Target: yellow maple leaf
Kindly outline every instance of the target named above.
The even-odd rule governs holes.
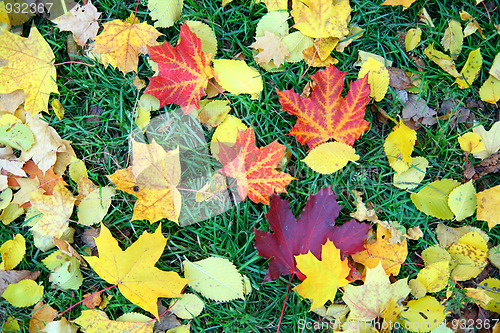
[[[138,58],[139,54],[145,54],[148,52],[147,47],[160,45],[156,40],[161,34],[153,27],[145,23],[140,23],[137,18],[135,23],[124,22],[120,20],[114,20],[103,24],[104,29],[102,33],[95,38],[96,43],[94,52],[104,55],[110,54],[114,59],[119,70],[125,73],[136,71],[138,66]],[[112,62],[104,57],[101,59],[105,65]],[[130,15],[133,19],[133,14]]]
[[[349,307],[351,311],[349,315],[350,319],[364,320],[368,321],[373,320],[383,313],[393,298],[398,305],[410,292],[406,278],[399,280],[392,284],[380,263],[373,268],[367,270],[365,282],[362,286],[354,286],[349,284],[344,287],[344,295],[342,299]],[[400,311],[403,306],[399,306]]]
[[[370,86],[371,91],[370,96],[374,98],[376,101],[380,101],[384,98],[386,93],[389,86],[389,73],[387,69],[382,62],[370,57],[362,64],[360,71],[358,74],[358,78],[362,78],[368,74],[368,82]]]
[[[500,224],[500,185],[496,186],[476,194],[477,202],[477,219],[480,220],[487,221],[490,229],[499,224]]]
[[[43,38],[34,25],[31,29],[29,38],[23,38],[5,30],[0,33],[0,63],[5,60],[6,64],[0,67],[0,94],[7,94],[19,89],[23,89],[25,97],[24,110],[34,115],[42,111],[48,111],[48,101],[51,93],[58,93],[56,82],[57,75],[54,65],[54,55],[49,45]]]
[[[416,141],[416,131],[411,129],[403,123],[402,119],[400,119],[400,124],[396,126],[393,130],[387,137],[384,143],[384,151],[388,159],[390,166],[399,174],[409,169],[409,167],[412,163],[412,159],[411,154],[413,150],[413,147]]]
[[[264,63],[268,63],[272,61],[276,67],[281,67],[284,63],[285,57],[289,56],[288,46],[284,43],[280,37],[270,31],[264,30],[264,36],[255,37],[256,41],[250,45],[250,47],[259,51],[254,57],[257,61],[258,64]]]
[[[138,197],[134,208],[132,220],[146,219],[153,223],[163,218],[178,222],[178,218],[182,200],[179,191],[175,188],[180,181],[181,168],[178,149],[167,152],[153,140],[151,144],[145,144],[133,141],[132,150],[133,161],[132,166],[125,169],[118,170],[113,174],[108,176],[118,189]]]
[[[63,182],[59,181],[53,190],[53,195],[46,195],[39,192],[31,193],[30,195],[30,199],[32,206],[43,214],[41,218],[32,228],[33,231],[45,236],[49,235],[60,239],[66,229],[67,229],[69,224],[68,221],[72,213],[75,200],[70,191],[65,187]]]
[[[322,247],[321,260],[319,260],[309,251],[307,254],[295,256],[297,267],[306,277],[304,281],[294,288],[301,297],[312,299],[311,310],[322,307],[328,300],[333,302],[338,288],[346,285],[350,282],[345,278],[349,275],[350,269],[346,260],[341,260],[340,250],[336,248],[332,241],[328,240]]]
[[[385,2],[380,5],[386,6],[390,5],[391,6],[396,6],[400,5],[403,6],[403,10],[405,10],[409,8],[416,0],[386,0]]]
[[[97,274],[108,283],[117,284],[120,291],[128,300],[151,313],[158,319],[157,298],[162,297],[181,297],[181,292],[188,281],[174,272],[162,271],[154,266],[163,253],[167,240],[162,234],[160,225],[153,234],[145,232],[129,248],[124,251],[120,248],[117,241],[112,237],[111,232],[102,224],[100,234],[95,240],[96,245],[99,252],[99,257],[83,257]]]
[[[331,0],[292,0],[292,9],[291,14],[296,23],[294,27],[300,31],[305,35],[315,38],[326,37],[334,37],[341,38],[345,36],[350,32],[347,26],[351,11],[351,8],[348,0],[341,0],[333,4]]]

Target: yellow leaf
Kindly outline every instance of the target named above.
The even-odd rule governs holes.
[[[460,238],[457,243],[452,244],[447,250],[450,254],[452,258],[452,263],[456,266],[452,269],[451,276],[457,281],[465,281],[478,276],[487,265],[488,249],[486,241],[481,235],[481,234],[475,231],[468,232]]]
[[[472,298],[477,305],[483,307],[489,303],[493,298],[487,295],[485,290],[484,289],[474,288],[465,288],[466,292],[466,296]]]
[[[369,58],[373,58],[384,64],[385,66],[390,67],[392,66],[393,62],[379,55],[372,53],[360,50],[358,50],[358,60],[354,63],[353,67],[360,67]]]
[[[234,265],[228,259],[213,257],[212,257],[195,262],[191,262],[186,259],[183,263],[185,277],[189,280],[188,285],[193,289],[206,297],[216,301],[228,301],[236,299],[244,299],[244,287],[242,277]]]
[[[477,202],[477,219],[480,220],[487,221],[489,229],[490,229],[499,224],[500,224],[500,185],[496,186],[476,194]]]
[[[260,0],[266,5],[268,12],[279,10],[287,10],[288,8],[288,0]]]
[[[54,113],[55,113],[59,120],[62,120],[64,116],[64,108],[59,99],[54,99],[53,101],[52,99],[51,105],[53,109]]]
[[[443,219],[453,219],[454,215],[448,205],[448,197],[452,190],[460,184],[456,181],[451,179],[443,179],[441,180],[432,182],[423,188],[417,193],[412,193],[410,197],[412,202],[414,203],[418,210],[428,215]]]
[[[496,78],[492,75],[490,75],[484,82],[479,91],[479,93],[481,100],[489,103],[494,104],[498,101],[500,100],[500,80]]]
[[[447,248],[451,245],[458,242],[461,237],[470,232],[474,231],[481,235],[482,238],[487,242],[489,241],[489,237],[485,232],[478,228],[470,226],[465,226],[457,228],[447,227],[443,223],[439,223],[436,228],[436,232],[439,243],[442,248]]]
[[[354,148],[342,142],[328,142],[320,145],[311,150],[307,156],[302,161],[306,163],[310,168],[319,173],[324,174],[330,174],[343,168],[350,161],[355,161],[359,160],[359,155],[355,154]]]
[[[22,260],[26,252],[26,246],[24,237],[20,234],[16,234],[13,240],[9,240],[0,246],[0,253],[2,260],[0,263],[0,270],[11,270],[15,268]]]
[[[403,189],[412,189],[418,186],[421,182],[425,176],[428,165],[428,161],[423,157],[412,157],[412,163],[409,169],[405,171],[400,174],[394,173],[393,178],[393,186]]]
[[[403,323],[403,327],[412,332],[428,332],[438,327],[445,320],[447,313],[445,306],[440,304],[433,296],[426,296],[417,300],[411,300],[405,305],[409,308],[401,313],[400,317],[405,319],[400,319]]]
[[[341,0],[334,3],[330,0],[305,0],[307,1],[292,0],[292,9],[291,14],[295,21],[295,27],[305,35],[315,38],[328,37],[336,37],[341,39],[349,33],[347,26],[351,11],[351,8],[348,0]]]
[[[236,117],[232,115],[228,115],[225,119],[216,129],[212,137],[211,144],[210,148],[213,155],[218,159],[219,150],[219,146],[221,143],[227,146],[232,147],[236,142],[238,131],[243,131],[247,129],[247,127],[241,120]]]
[[[81,160],[77,158],[73,157],[73,158],[69,165],[69,174],[71,179],[77,184],[81,177],[85,178],[88,178],[88,175],[86,167],[84,162]]]
[[[460,16],[461,20],[469,21],[468,22],[466,27],[464,30],[464,37],[466,37],[472,34],[476,31],[479,31],[480,34],[483,39],[485,39],[485,37],[479,24],[470,14],[463,10],[460,12]]]
[[[50,273],[49,281],[55,284],[60,288],[64,290],[72,289],[77,291],[81,285],[83,281],[83,277],[80,268],[80,263],[75,257],[71,257],[65,262],[55,267],[51,274]]]
[[[158,319],[157,298],[162,297],[181,297],[181,292],[188,281],[179,277],[178,273],[162,271],[154,266],[163,253],[167,239],[162,236],[161,225],[157,228],[156,232],[152,234],[145,232],[126,250],[122,251],[108,229],[102,223],[100,234],[95,240],[96,245],[99,252],[99,257],[84,257],[98,275],[110,284],[117,284],[120,291],[128,300],[154,315]]]
[[[149,94],[143,93],[140,98],[137,105],[135,122],[137,126],[141,129],[143,129],[149,124],[151,116],[150,115],[151,111],[159,110],[160,106],[160,101],[155,97]]]
[[[30,279],[26,279],[14,284],[9,284],[1,296],[7,300],[10,304],[16,307],[26,307],[31,306],[40,301],[43,295],[44,287],[39,285],[34,281]]]
[[[265,30],[269,31],[281,37],[288,33],[289,26],[287,21],[289,18],[288,11],[274,11],[269,13],[268,13],[261,18],[258,23],[256,29],[256,37],[263,36]]]
[[[307,64],[308,66],[315,67],[326,67],[332,64],[334,64],[338,63],[338,60],[329,55],[323,60],[319,57],[318,52],[315,46],[313,45],[303,51],[304,60]]]
[[[304,281],[294,288],[301,297],[312,299],[311,310],[322,307],[328,301],[334,302],[338,287],[343,287],[350,282],[345,278],[349,275],[350,269],[346,259],[342,260],[340,252],[335,246],[332,241],[328,240],[322,247],[321,260],[318,260],[310,251],[306,254],[295,256],[297,267],[306,277]]]
[[[211,54],[215,57],[217,50],[217,40],[214,31],[207,24],[197,21],[185,21],[191,31],[200,39],[201,43],[201,49],[203,53],[207,54]]]
[[[387,137],[384,144],[384,151],[388,159],[390,166],[399,174],[409,169],[409,167],[412,163],[412,159],[411,155],[416,139],[416,131],[411,129],[403,123],[402,119],[400,119],[400,124],[396,126],[393,130]]]
[[[460,221],[470,216],[475,212],[477,204],[476,197],[476,191],[472,183],[472,179],[470,181],[455,188],[451,191],[448,197],[448,205],[451,210],[455,215],[455,220]]]
[[[303,51],[308,48],[313,46],[313,39],[303,34],[299,31],[296,31],[283,37],[282,41],[287,47],[289,51],[289,56],[285,57],[285,62],[296,62],[304,60],[304,56]]]
[[[152,144],[146,144],[134,141],[132,143],[132,152],[133,162],[131,166],[125,169],[118,170],[113,174],[108,176],[118,189],[138,197],[134,207],[132,220],[146,219],[153,223],[163,218],[167,218],[177,223],[180,212],[182,201],[180,193],[176,187],[179,184],[181,175],[181,168],[179,156],[179,148],[167,152],[153,139]]]
[[[451,75],[456,78],[460,76],[451,57],[441,52],[434,49],[432,43],[424,50],[424,54],[432,61],[440,67],[445,71]]]
[[[475,154],[486,150],[482,137],[479,134],[471,132],[468,132],[458,138],[458,141],[462,150],[471,153]]]
[[[442,290],[447,287],[450,274],[450,261],[448,260],[446,261],[442,261],[431,263],[426,263],[426,266],[422,269],[420,271],[417,276],[417,280],[422,283],[426,290],[426,292],[437,292]]]
[[[335,50],[342,53],[347,46],[352,42],[360,38],[364,35],[365,30],[357,26],[352,26],[350,27],[349,28],[349,34],[346,36],[344,40],[340,42],[336,45]]]
[[[190,328],[190,324],[186,324],[188,325],[183,325],[177,326],[166,331],[166,333],[189,333],[191,332]]]
[[[500,51],[495,57],[492,65],[488,73],[497,79],[500,80]]]
[[[275,66],[278,67],[282,66],[284,63],[285,57],[289,56],[288,46],[283,42],[281,38],[275,34],[264,29],[264,36],[255,37],[256,41],[249,46],[254,49],[258,52],[254,56],[258,64],[266,64],[272,61]]]
[[[95,224],[101,222],[106,215],[111,204],[111,200],[115,193],[114,188],[108,186],[104,186],[106,187],[97,188],[93,190],[86,196],[81,200],[78,206],[78,222],[83,225],[90,226]]]
[[[170,304],[169,311],[176,315],[178,317],[182,319],[191,319],[198,316],[202,311],[204,307],[205,303],[198,296],[188,293],[184,293],[186,294],[182,294],[182,298],[178,300],[172,300]]]
[[[360,286],[356,286],[349,284],[344,287],[343,301],[349,306],[350,310],[349,318],[358,320],[369,321],[373,320],[379,316],[391,302],[392,298],[398,305],[410,293],[410,289],[407,283],[407,279],[401,279],[392,284],[389,279],[381,264],[376,265],[373,269],[367,268],[365,283]],[[400,310],[403,307],[399,306]]]
[[[486,310],[498,313],[500,313],[500,280],[493,278],[485,278],[480,284],[480,288],[484,289],[486,295],[492,298],[490,302],[484,306],[480,306]]]
[[[0,1],[0,28],[4,29],[7,31],[9,31],[11,27],[9,16],[6,10],[5,6],[4,1]]]
[[[263,82],[259,72],[255,69],[248,66],[243,60],[237,60],[217,59],[213,61],[214,71],[216,75],[218,83],[226,90],[235,95],[244,94],[251,94],[251,99],[256,99],[263,89]]]
[[[55,57],[49,45],[43,38],[35,26],[33,26],[30,32],[30,36],[26,38],[21,37],[7,31],[0,32],[0,60],[6,60],[6,64],[0,67],[0,94],[7,94],[19,89],[24,89],[25,99],[24,107],[25,111],[34,115],[42,111],[48,111],[48,101],[51,93],[58,93],[56,82],[57,75],[54,65],[54,61]]]
[[[7,333],[21,332],[21,328],[18,322],[18,320],[11,316],[5,318],[5,321],[2,327],[0,327],[0,330],[2,330],[2,332]],[[1,24],[0,26],[1,28]]]
[[[480,52],[480,48],[470,52],[466,63],[462,69],[460,73],[460,77],[456,78],[456,82],[461,89],[468,88],[474,81],[478,75],[480,71],[482,64],[482,56]]]
[[[133,24],[119,20],[114,20],[103,24],[104,31],[95,38],[96,44],[93,52],[104,54],[111,54],[116,61],[118,69],[125,73],[136,71],[138,66],[138,58],[139,54],[147,54],[147,46],[156,46],[160,44],[156,40],[161,34],[154,28],[146,23],[140,23],[137,18]],[[102,59],[104,64],[110,63],[108,60]],[[130,17],[133,19],[133,12]]]
[[[424,23],[433,28],[435,27],[433,23],[432,19],[424,7],[423,7],[419,13],[417,14],[419,18],[420,22]]]
[[[464,38],[462,28],[460,22],[453,20],[448,20],[448,27],[445,32],[441,41],[441,45],[442,45],[445,51],[449,51],[452,59],[456,59],[460,53],[462,48],[463,38]]]
[[[486,131],[482,125],[473,128],[473,133],[480,135],[484,144],[485,150],[477,153],[473,153],[474,157],[484,159],[500,150],[500,121],[496,121],[492,126],[489,131]]]
[[[142,333],[153,333],[153,328],[148,323],[140,322],[114,321],[109,319],[105,313],[99,310],[83,310],[80,316],[73,321],[84,329],[83,330],[87,333],[100,333],[104,332],[111,333],[121,333],[125,332]]]
[[[368,73],[368,82],[370,85],[371,91],[370,96],[374,98],[376,102],[377,101],[381,101],[384,97],[387,91],[389,84],[389,73],[387,69],[383,64],[383,63],[378,61],[373,58],[368,58],[362,65],[358,74],[358,78],[362,78]]]
[[[412,29],[409,29],[406,35],[405,40],[406,51],[408,52],[411,51],[416,48],[421,39],[421,34],[422,32],[420,28],[416,28]]]
[[[154,27],[158,27],[167,28],[173,26],[175,22],[180,18],[182,12],[183,4],[183,0],[173,0],[169,1],[159,0],[148,0],[148,8],[151,12],[149,14],[154,22],[155,20]]]
[[[75,199],[69,190],[64,186],[63,182],[59,181],[53,191],[53,195],[45,195],[38,192],[30,194],[30,199],[32,206],[43,214],[41,219],[30,229],[45,236],[52,236],[60,239],[65,229],[67,229],[69,224],[68,221],[72,213]]]
[[[211,129],[220,125],[225,119],[231,109],[229,105],[229,101],[225,100],[201,100],[200,103],[200,109],[196,111],[196,115],[201,123],[207,125]]]
[[[12,189],[10,188],[5,188],[0,194],[0,209],[4,209],[8,207],[8,206],[11,202],[12,198]],[[4,184],[7,186],[7,179]],[[13,201],[12,201],[12,203],[18,203]],[[19,179],[23,179],[24,181],[24,177]],[[29,199],[25,201],[26,202],[30,200]],[[20,190],[15,194],[19,193]],[[25,178],[28,179],[30,178]]]
[[[196,194],[195,200],[198,202],[202,202],[206,200],[213,199],[217,199],[221,200],[220,195],[227,195],[224,190],[227,188],[226,177],[218,173],[214,173],[211,180],[208,181]]]
[[[10,203],[2,212],[0,216],[0,219],[4,225],[8,225],[18,217],[22,215],[24,213],[24,209],[17,204],[15,203]]]
[[[400,5],[403,6],[403,10],[405,10],[409,8],[416,0],[385,0],[385,2],[381,4],[386,6],[388,5],[392,6],[396,6]]]

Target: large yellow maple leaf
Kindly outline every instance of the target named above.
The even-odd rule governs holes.
[[[104,57],[102,59],[104,64],[111,63],[116,63],[118,69],[125,73],[136,71],[138,66],[138,58],[139,54],[147,54],[147,46],[156,46],[160,44],[155,40],[162,34],[153,27],[144,22],[140,23],[138,19],[133,24],[133,13],[125,22],[117,19],[103,24],[104,30],[99,36],[95,37],[96,44],[94,52],[102,54],[110,54],[112,58]]]
[[[163,253],[167,239],[161,234],[161,224],[153,234],[145,232],[129,247],[124,252],[119,246],[117,241],[112,236],[110,230],[101,224],[100,235],[94,239],[99,253],[99,257],[91,256],[84,258],[101,278],[112,284],[117,284],[120,291],[128,300],[151,313],[158,319],[157,298],[162,297],[172,298],[179,297],[188,280],[180,277],[177,273],[173,272],[162,271],[154,266]]]
[[[49,45],[41,35],[34,25],[31,29],[29,38],[23,38],[5,30],[0,31],[0,94],[7,94],[19,89],[24,89],[25,98],[24,109],[33,115],[43,111],[48,111],[48,101],[51,93],[58,93],[56,82],[57,75],[54,66],[54,55]],[[5,61],[7,63],[2,66]]]
[[[181,169],[178,149],[167,152],[153,140],[152,144],[145,144],[133,141],[132,152],[133,162],[131,167],[117,171],[108,177],[116,186],[119,189],[137,197],[137,201],[134,208],[132,220],[146,219],[153,223],[163,218],[178,222],[181,204],[181,196],[176,187],[180,181]]]
[[[328,240],[322,247],[321,260],[319,260],[309,251],[307,254],[295,256],[297,267],[306,277],[304,281],[294,288],[301,296],[312,300],[311,310],[322,307],[328,300],[333,302],[338,288],[346,285],[350,282],[345,278],[350,274],[350,269],[346,260],[341,261],[340,250],[336,248],[332,241]]]
[[[315,38],[328,37],[334,37],[341,38],[349,34],[349,30],[347,27],[349,17],[352,10],[348,0],[341,0],[333,4],[331,0],[292,0],[292,9],[291,14],[295,21],[295,28],[299,30],[305,35]]]

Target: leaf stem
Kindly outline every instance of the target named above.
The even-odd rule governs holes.
[[[98,294],[110,289],[111,289],[118,286],[118,284],[116,284],[111,286],[93,293],[80,301],[74,304],[68,308],[58,315],[58,316],[62,316],[65,313],[73,308],[79,304],[90,298],[96,294]]]
[[[134,14],[134,20],[132,24],[133,26],[137,17],[137,13],[140,1],[141,0],[137,0],[137,2]]]
[[[286,297],[285,298],[280,316],[276,333],[279,333],[282,320],[286,304],[289,293],[289,291],[293,277],[295,276],[295,270],[292,274],[290,279],[288,285],[286,293]]]
[[[55,64],[53,65],[56,66],[67,64],[80,64],[92,67],[95,67],[95,65],[82,62],[76,61],[68,61],[64,62]]]

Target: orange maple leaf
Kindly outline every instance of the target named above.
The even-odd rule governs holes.
[[[351,83],[349,91],[345,97],[341,96],[346,72],[342,72],[332,65],[310,76],[315,85],[309,98],[303,98],[292,90],[282,91],[277,91],[282,108],[290,114],[298,117],[297,123],[288,134],[294,135],[297,141],[303,144],[307,144],[311,149],[322,143],[332,139],[351,145],[369,128],[369,123],[363,119],[365,114],[365,107],[370,99],[370,88],[366,76]]]
[[[182,106],[185,114],[189,113],[193,107],[199,110],[199,102],[201,98],[205,93],[209,79],[215,75],[210,65],[212,54],[204,54],[201,48],[201,41],[189,28],[187,24],[182,24],[180,34],[180,40],[177,46],[173,47],[169,44],[165,42],[160,46],[149,48],[150,59],[158,63],[159,67],[159,75],[150,78],[150,83],[145,92],[156,97],[160,100],[160,107],[169,104],[176,104]]]
[[[255,135],[252,127],[244,131],[239,131],[235,146],[229,147],[224,144],[220,144],[220,151],[218,156],[223,166],[223,168],[218,171],[224,175],[235,178],[237,182],[238,192],[244,202],[247,196],[255,203],[259,203],[269,204],[269,196],[276,192],[286,192],[285,188],[294,178],[290,175],[276,170],[277,165],[284,155],[285,151],[285,146],[280,144],[276,141],[262,148],[257,148],[255,144]]]

